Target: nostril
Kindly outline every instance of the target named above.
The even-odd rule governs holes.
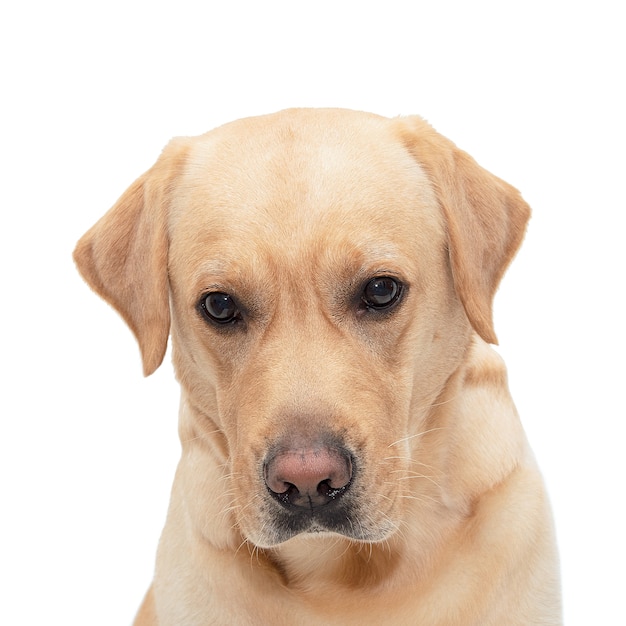
[[[319,495],[329,499],[329,500],[333,500],[341,496],[346,490],[350,483],[350,481],[344,485],[340,487],[332,487],[329,481],[322,481],[318,486],[317,491]]]
[[[292,502],[296,501],[300,494],[300,493],[296,486],[291,484],[287,483],[283,485],[286,487],[284,491],[276,492],[270,488],[271,494],[282,503],[289,506]]]
[[[318,486],[317,487],[317,491],[320,495],[327,496],[333,491],[328,480],[327,480],[320,482]]]
[[[326,504],[342,496],[349,486],[352,479],[352,464],[350,454],[342,448],[320,446],[316,447],[282,450],[269,458],[265,465],[265,483],[271,494],[284,505],[289,506],[312,508]]]

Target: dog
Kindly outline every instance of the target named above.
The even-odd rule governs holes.
[[[145,376],[160,367],[171,334],[173,364],[182,392],[179,425],[182,453],[158,550],[154,578],[136,618],[135,626],[332,625],[523,626],[561,624],[558,556],[550,508],[543,482],[508,390],[505,366],[489,344],[496,344],[491,305],[501,278],[523,239],[531,210],[516,189],[485,170],[417,115],[388,119],[368,113],[329,109],[297,109],[232,122],[199,137],[172,139],[158,160],[80,240],[73,255],[84,280],[119,312],[138,339]]]

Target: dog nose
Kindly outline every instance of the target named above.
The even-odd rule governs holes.
[[[325,505],[341,497],[347,489],[352,479],[352,464],[350,454],[342,448],[323,446],[313,446],[308,448],[282,450],[270,457],[265,463],[265,482],[272,495],[284,505],[290,507],[313,508]]]

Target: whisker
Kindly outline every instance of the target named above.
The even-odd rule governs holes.
[[[426,504],[430,502],[440,505],[442,504],[442,501],[433,497],[423,494],[416,495],[416,494],[411,495],[405,494],[400,494],[398,497],[401,499],[414,500]]]
[[[416,411],[421,411],[425,409],[433,408],[437,408],[438,407],[443,406],[456,400],[459,396],[460,395],[456,395],[446,400],[444,400],[419,407],[417,407]]]
[[[401,477],[397,480],[402,480],[423,479],[427,480],[437,487],[438,489],[442,489],[441,485],[432,477],[427,475],[420,474],[414,473],[413,475]]]
[[[236,556],[244,545],[249,548],[249,542],[247,538],[243,538],[243,540],[239,545],[235,551],[235,556]]]
[[[215,429],[215,430],[207,432],[208,433],[203,433],[194,437],[182,440],[181,438],[181,443],[188,443],[201,439],[205,436],[213,435],[214,434],[218,434],[222,432],[220,429]]]
[[[415,434],[404,437],[388,445],[388,447],[391,447],[415,438],[420,437],[431,432],[439,430],[445,430],[445,427],[435,427]]]

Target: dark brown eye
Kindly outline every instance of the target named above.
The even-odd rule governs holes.
[[[227,324],[240,319],[240,312],[233,298],[228,294],[221,292],[212,292],[203,296],[199,304],[201,310],[205,317],[211,321],[220,324]]]
[[[362,293],[361,300],[367,309],[372,310],[379,311],[387,309],[393,306],[399,299],[402,293],[402,284],[393,278],[389,277],[377,277],[370,280],[365,286]]]

